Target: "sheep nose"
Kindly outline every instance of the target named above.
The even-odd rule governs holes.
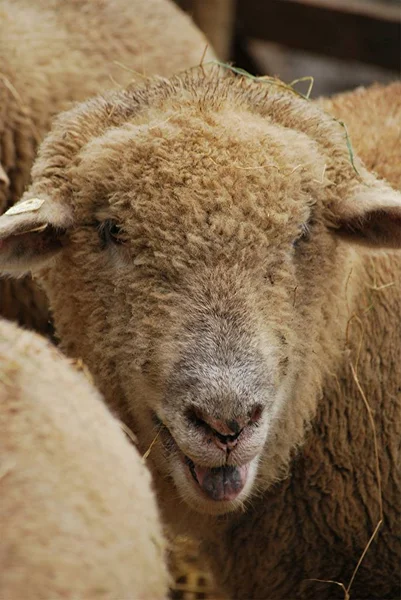
[[[224,450],[232,450],[237,444],[241,433],[247,426],[258,421],[261,417],[262,413],[262,409],[258,404],[245,415],[226,420],[213,417],[198,408],[193,408],[189,410],[190,419],[199,427],[203,428],[205,432],[210,438],[211,434],[214,442],[218,447]]]

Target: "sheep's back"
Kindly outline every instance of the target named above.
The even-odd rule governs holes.
[[[369,170],[377,173],[380,177],[384,178],[396,189],[401,189],[400,149],[401,139],[401,82],[395,82],[387,86],[375,85],[368,88],[359,88],[351,92],[337,95],[330,99],[323,99],[319,101],[320,105],[337,118],[343,120],[347,127],[354,152],[364,161]]]
[[[0,597],[10,600],[49,598],[84,598],[89,599],[142,598],[151,600],[165,598],[167,591],[167,576],[164,561],[164,544],[149,475],[138,454],[125,438],[118,422],[108,411],[99,395],[82,373],[78,373],[59,352],[38,336],[19,329],[12,324],[0,320],[0,475],[1,491],[0,516]]]

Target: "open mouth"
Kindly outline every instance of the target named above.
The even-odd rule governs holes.
[[[187,480],[193,487],[198,494],[209,500],[220,502],[227,502],[235,500],[241,493],[247,483],[249,472],[250,463],[241,466],[233,465],[225,465],[217,467],[206,467],[198,465],[182,452],[167,426],[153,413],[153,421],[159,428],[161,432],[161,438],[165,449],[169,454],[173,453],[178,455]]]
[[[209,499],[216,501],[231,501],[236,499],[245,486],[248,476],[249,464],[241,466],[227,465],[209,468],[196,465],[189,457],[183,455],[185,464],[194,482]]]

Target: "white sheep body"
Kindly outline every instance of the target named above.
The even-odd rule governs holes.
[[[0,598],[9,600],[38,599],[127,600],[161,600],[166,597],[168,580],[164,559],[164,542],[149,474],[137,451],[127,440],[118,421],[109,412],[100,396],[83,374],[78,372],[60,353],[37,335],[17,328],[14,324],[0,321]]]

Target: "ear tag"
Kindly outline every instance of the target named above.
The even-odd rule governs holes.
[[[23,213],[34,212],[40,209],[45,201],[44,199],[35,198],[31,198],[31,199],[18,203],[13,206],[4,213],[4,215],[9,216],[17,215]]]

